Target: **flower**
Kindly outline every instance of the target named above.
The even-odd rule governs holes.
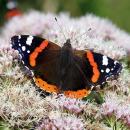
[[[101,110],[102,115],[107,116],[105,115],[109,116],[113,116],[114,115],[118,121],[119,119],[123,121],[125,122],[123,123],[128,123],[126,124],[130,125],[130,101],[129,99],[130,97],[122,96],[122,97],[116,94],[117,93],[113,94],[112,92],[109,92],[105,97],[105,101],[102,105]]]
[[[62,95],[60,95],[56,100],[57,103],[54,102],[54,99],[53,101],[53,105],[57,106],[58,108],[58,105],[60,109],[64,109],[69,111],[70,112],[78,114],[84,111],[85,108],[87,104],[88,103],[79,99],[71,98],[67,98],[66,96]]]
[[[31,84],[30,82],[26,82],[26,84],[22,85],[20,85],[10,81],[8,86],[2,90],[1,89],[0,96],[0,116],[5,120],[9,122],[10,126],[16,126],[14,125],[21,126],[27,126],[31,123],[35,121],[37,121],[44,117],[47,113],[46,110],[46,103],[44,99],[41,99],[40,95],[36,93],[35,89]],[[5,85],[7,85],[6,83],[5,81]]]
[[[43,129],[47,130],[51,130],[49,129],[55,130],[57,129],[62,130],[66,129],[67,130],[81,130],[85,129],[82,119],[78,118],[73,115],[69,115],[64,113],[60,113],[59,111],[52,111],[49,115],[49,117],[43,119],[42,123],[36,128],[39,130],[45,130]]]
[[[114,90],[115,89],[116,92],[119,92],[123,94],[128,94],[129,93],[130,81],[130,75],[129,71],[126,66],[125,64],[121,65],[123,66],[123,68],[121,73],[118,78],[118,79],[110,81],[108,81],[108,84],[111,88],[112,86]]]
[[[117,96],[115,96],[117,95],[110,92],[108,92],[104,98],[105,102],[102,104],[101,113],[104,115],[110,115],[114,112],[115,112],[119,104],[119,100]]]

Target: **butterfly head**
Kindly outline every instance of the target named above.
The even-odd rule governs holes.
[[[67,39],[63,46],[63,48],[72,48],[70,39]]]

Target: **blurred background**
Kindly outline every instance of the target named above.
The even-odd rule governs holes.
[[[47,12],[59,13],[64,11],[65,12],[69,12],[71,16],[76,17],[78,17],[86,14],[87,13],[91,13],[96,15],[99,16],[110,19],[115,24],[122,29],[127,30],[125,31],[130,32],[130,0],[17,0],[17,5],[19,9],[23,12],[25,12],[31,9],[34,9],[42,11]],[[6,5],[8,0],[0,0],[0,25],[4,25],[3,24],[5,20],[4,17],[7,11],[7,9]]]

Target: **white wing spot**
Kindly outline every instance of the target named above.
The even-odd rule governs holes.
[[[32,44],[33,36],[29,36],[27,39],[26,44],[30,46]]]
[[[20,54],[19,53],[20,59],[22,59],[22,55]]]
[[[22,51],[25,51],[26,49],[26,47],[24,46],[22,46]]]
[[[27,50],[27,53],[30,53],[30,50]]]
[[[103,56],[102,64],[107,66],[108,64],[108,60],[107,56]]]
[[[18,42],[20,43],[21,35],[18,35]],[[20,44],[18,45],[21,46]]]
[[[18,39],[21,39],[21,35],[18,35]]]
[[[20,42],[19,45],[20,46],[21,46]]]
[[[23,65],[24,63],[24,61],[22,60]]]
[[[114,61],[115,66],[117,62],[118,61]]]
[[[32,70],[30,70],[32,75],[33,77],[34,75],[34,74]]]
[[[106,70],[106,73],[109,73],[110,71],[110,69],[108,67]]]
[[[28,70],[30,69],[26,66],[24,67]]]
[[[101,70],[101,72],[104,72],[104,70]]]

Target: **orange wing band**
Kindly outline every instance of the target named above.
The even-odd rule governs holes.
[[[57,87],[57,86],[49,84],[45,81],[44,81],[40,78],[35,78],[35,82],[37,86],[41,88],[43,90],[50,93],[58,93],[59,91]]]
[[[91,79],[93,83],[94,81],[94,83],[97,82],[98,78],[99,80],[100,73],[98,69],[97,63],[94,61],[94,59],[93,55],[91,51],[87,51],[86,55],[87,54],[88,61],[89,59],[90,64],[93,68],[93,75]]]
[[[39,47],[35,47],[37,48],[31,53],[29,57],[29,61],[31,66],[34,67],[36,66],[36,58],[38,57],[39,53],[43,51],[48,45],[48,41],[46,40],[44,40],[40,45]]]
[[[65,91],[64,94],[66,97],[73,98],[81,99],[88,96],[90,94],[91,90],[83,89],[82,90],[74,91]]]
[[[7,18],[5,19],[9,19],[15,16],[19,16],[23,14],[19,11],[20,10],[15,9],[14,10],[8,11],[5,17]]]
[[[40,78],[35,78],[35,82],[38,87],[41,87],[39,88],[47,92],[52,93],[59,93],[60,92],[57,86],[49,84],[45,81],[44,81]],[[91,90],[83,89],[82,90],[74,91],[65,91],[64,94],[66,97],[74,98],[81,99],[88,96],[90,94]]]

